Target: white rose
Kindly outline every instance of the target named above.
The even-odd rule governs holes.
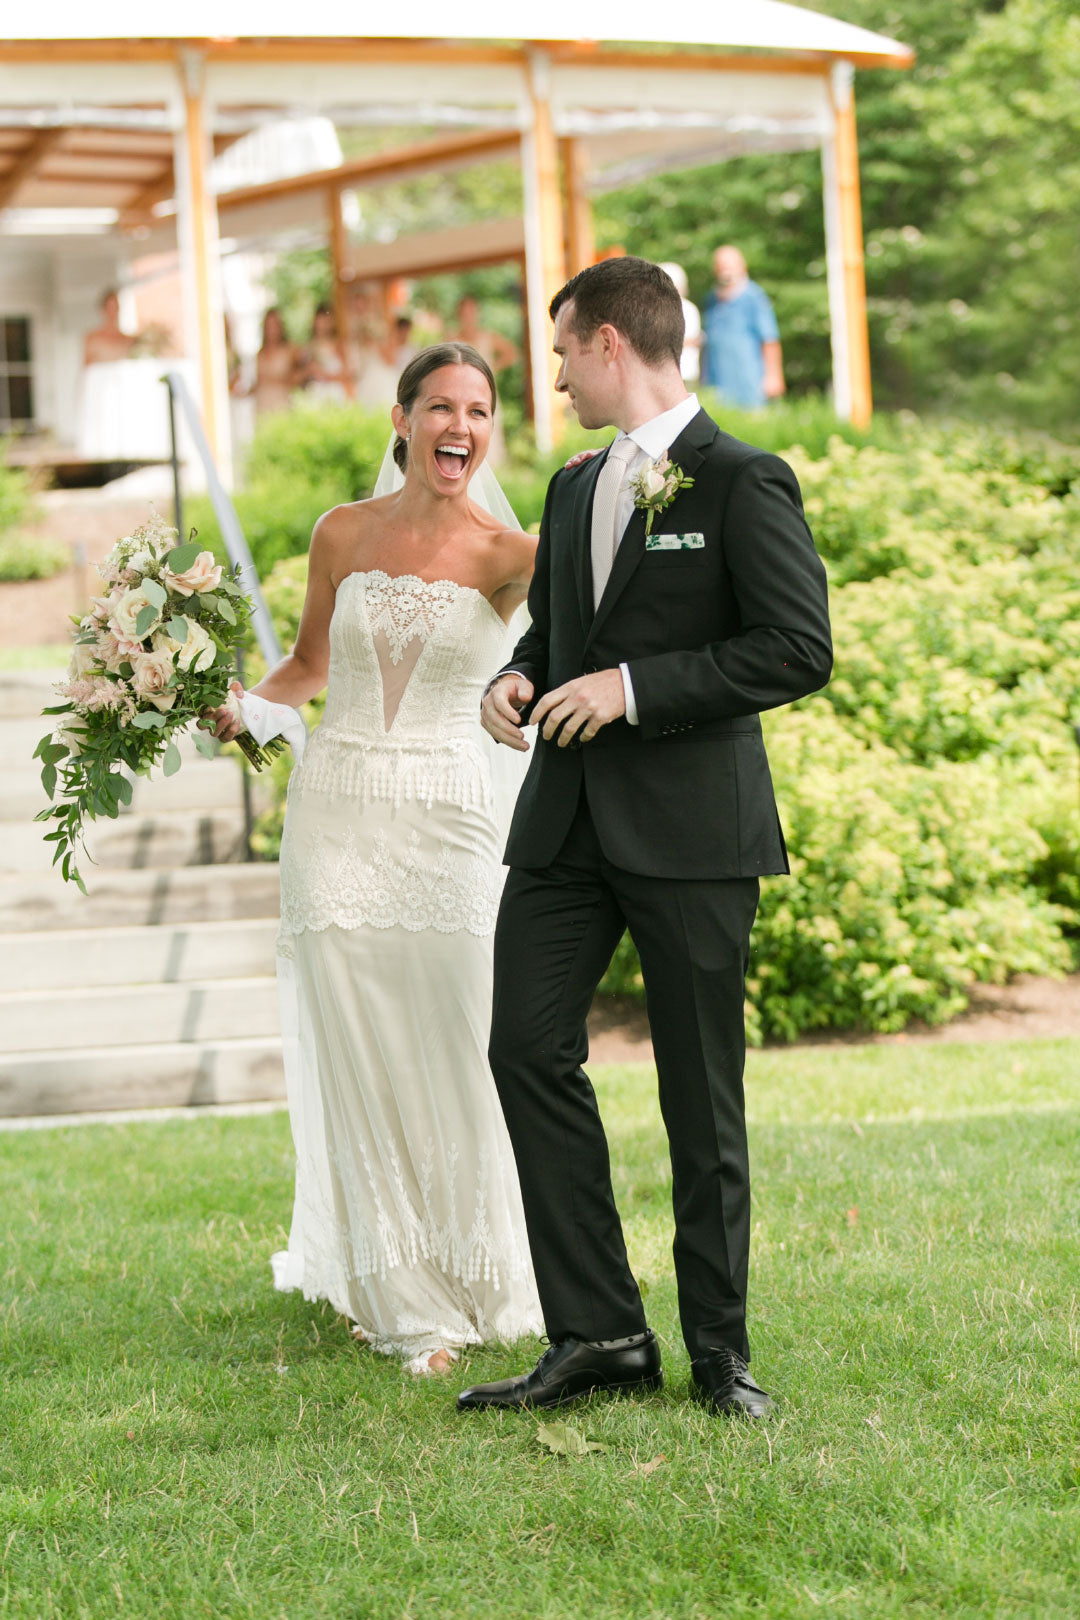
[[[96,643],[78,642],[73,646],[67,674],[68,681],[80,679],[89,673],[91,669],[100,663],[100,655]]]
[[[165,645],[172,654],[177,654],[177,664],[181,670],[205,671],[213,663],[216,652],[215,643],[203,626],[186,615],[181,618],[186,627],[185,641],[181,642],[165,633],[155,637],[154,646]]]
[[[131,642],[140,639],[136,626],[139,614],[144,608],[153,606],[140,586],[124,591],[115,605],[109,623],[118,640]],[[144,636],[150,634],[160,626],[161,620],[159,611],[154,607],[154,619],[143,633]]]
[[[132,662],[132,687],[139,697],[155,702],[158,696],[164,693],[174,673],[173,657],[167,648],[162,647],[149,653],[143,652],[135,656]]]
[[[191,565],[179,573],[174,573],[167,566],[164,572],[164,582],[168,589],[186,597],[196,593],[201,594],[215,590],[222,576],[222,567],[214,563],[212,551],[207,550],[199,553]]]
[[[654,464],[645,470],[642,477],[642,486],[645,496],[650,499],[664,493],[666,482],[665,474]]]
[[[135,553],[128,561],[127,567],[142,576],[149,572],[156,564],[156,558],[148,550],[142,550]]]

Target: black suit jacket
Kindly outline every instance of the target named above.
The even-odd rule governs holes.
[[[529,602],[532,622],[506,667],[528,676],[538,697],[578,675],[628,663],[640,724],[612,721],[589,744],[560,748],[537,734],[532,762],[517,802],[505,858],[511,866],[543,868],[557,856],[577,808],[583,783],[601,848],[612,863],[631,872],[667,878],[734,878],[788,871],[758,712],[787,703],[822,687],[830,677],[831,651],[825,574],[804,518],[797,479],[784,461],[724,434],[700,411],[670,448],[671,459],[695,482],[654,518],[653,534],[701,534],[700,549],[646,549],[645,514],[636,509],[621,540],[603,597],[594,613],[590,539],[593,495],[603,455],[556,474],[548,491]]]

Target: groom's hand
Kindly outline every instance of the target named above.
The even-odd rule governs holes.
[[[481,721],[484,728],[498,743],[506,744],[520,751],[528,751],[529,746],[524,737],[520,722],[520,714],[534,696],[534,685],[522,676],[510,672],[496,680],[485,693],[481,705]]]
[[[590,742],[602,726],[626,713],[626,702],[622,675],[618,667],[581,676],[545,694],[533,710],[531,720],[549,743],[557,736],[558,746],[565,747],[575,740],[580,743]]]

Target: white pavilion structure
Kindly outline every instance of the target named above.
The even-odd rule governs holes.
[[[476,0],[445,38],[446,11],[431,0],[414,0],[400,19],[366,6],[326,0],[294,29],[267,23],[270,7],[247,0],[195,0],[154,13],[132,0],[102,0],[92,9],[59,0],[41,12],[6,17],[0,56],[0,433],[20,425],[19,402],[33,399],[31,421],[62,434],[80,363],[80,344],[101,291],[137,258],[171,254],[182,272],[185,351],[210,443],[224,469],[230,460],[221,244],[270,244],[303,226],[324,231],[333,253],[339,299],[353,276],[383,280],[511,259],[522,261],[537,439],[549,446],[555,428],[547,300],[567,276],[593,260],[589,195],[653,172],[714,162],[744,152],[820,149],[824,177],[826,256],[835,406],[840,415],[865,423],[871,410],[854,95],[856,69],[909,66],[914,52],[894,40],[779,0],[698,0],[665,17],[611,0],[550,0],[527,21],[528,38],[506,40],[507,17],[492,0]],[[343,200],[364,187],[497,157],[516,156],[523,176],[521,216],[381,243],[349,242]],[[284,120],[433,128],[434,138],[360,159],[248,166],[223,160],[230,148],[264,153]],[[172,13],[183,29],[162,27],[160,12]]]

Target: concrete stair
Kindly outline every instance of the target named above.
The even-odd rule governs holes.
[[[135,780],[133,802],[117,819],[92,822],[82,869],[89,895],[63,883],[32,817],[45,802],[33,749],[51,723],[39,711],[54,700],[55,672],[0,673],[0,754],[6,765],[0,784],[0,1115],[12,1116],[279,1099],[284,1093],[274,968],[278,902],[277,867],[245,860],[242,776],[234,759],[202,759],[189,738],[183,745],[184,764],[177,776]]]

